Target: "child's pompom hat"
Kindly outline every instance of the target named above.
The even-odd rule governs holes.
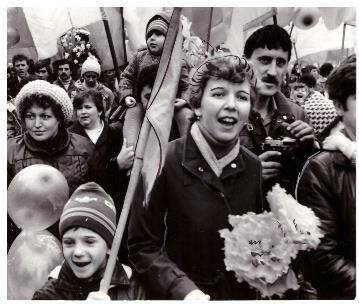
[[[62,239],[64,233],[69,229],[73,227],[83,227],[91,230],[99,234],[106,242],[110,249],[116,229],[116,209],[112,199],[104,190],[104,189],[94,182],[90,182],[80,186],[74,191],[69,200],[64,207],[60,220],[59,225],[60,238]]]

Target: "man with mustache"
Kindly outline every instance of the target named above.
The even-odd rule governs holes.
[[[313,129],[309,124],[304,110],[287,99],[280,91],[282,83],[287,72],[290,59],[292,46],[289,34],[282,28],[276,25],[269,25],[255,31],[246,41],[244,49],[244,56],[252,65],[256,78],[256,82],[253,93],[253,109],[249,117],[249,122],[241,134],[241,143],[258,155],[262,163],[263,193],[267,192],[274,184],[279,182],[289,193],[294,193],[294,188],[297,175],[307,155],[313,151],[314,145],[314,134]],[[274,139],[290,138],[291,148],[285,151],[271,142],[264,145],[268,136]]]
[[[62,59],[55,61],[53,64],[53,69],[58,76],[56,80],[52,83],[59,86],[65,90],[68,94],[70,98],[73,98],[75,94],[76,96],[77,90],[77,89],[75,85],[75,82],[72,77],[72,63],[70,60],[66,59]]]

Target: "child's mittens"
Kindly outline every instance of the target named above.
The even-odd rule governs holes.
[[[125,103],[128,108],[134,107],[136,104],[136,99],[134,97],[130,96],[126,96],[125,99]]]
[[[105,293],[101,291],[98,291],[94,292],[90,292],[87,298],[87,300],[102,301],[109,301],[111,300],[109,296]]]

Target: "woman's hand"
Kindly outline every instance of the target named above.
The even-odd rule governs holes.
[[[356,143],[352,141],[348,138],[342,133],[340,132],[335,132],[335,133],[327,137],[323,142],[323,147],[325,150],[336,151],[341,151],[348,159],[352,159],[355,155],[356,149]]]
[[[201,290],[197,289],[192,291],[185,296],[184,300],[202,300],[208,301],[210,300],[210,296],[202,292]]]
[[[101,291],[97,291],[95,292],[90,292],[87,298],[87,300],[91,300],[104,301],[109,301],[111,300],[109,296],[105,293]]]
[[[127,147],[127,142],[125,137],[123,140],[123,144],[120,152],[117,157],[117,163],[120,169],[128,169],[132,167],[134,159],[134,147],[132,146]]]

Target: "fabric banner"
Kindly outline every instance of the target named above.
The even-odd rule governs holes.
[[[143,187],[145,194],[145,204],[148,202],[150,193],[154,184],[155,180],[159,174],[164,164],[165,157],[172,121],[174,109],[174,102],[176,95],[180,76],[182,52],[182,36],[180,22],[180,16],[179,12],[175,10],[173,15],[166,39],[171,43],[166,43],[163,51],[157,75],[152,91],[150,100],[147,109],[144,122],[141,131],[149,127],[150,129],[145,148],[142,170],[142,175]],[[175,32],[172,27],[176,27]]]

